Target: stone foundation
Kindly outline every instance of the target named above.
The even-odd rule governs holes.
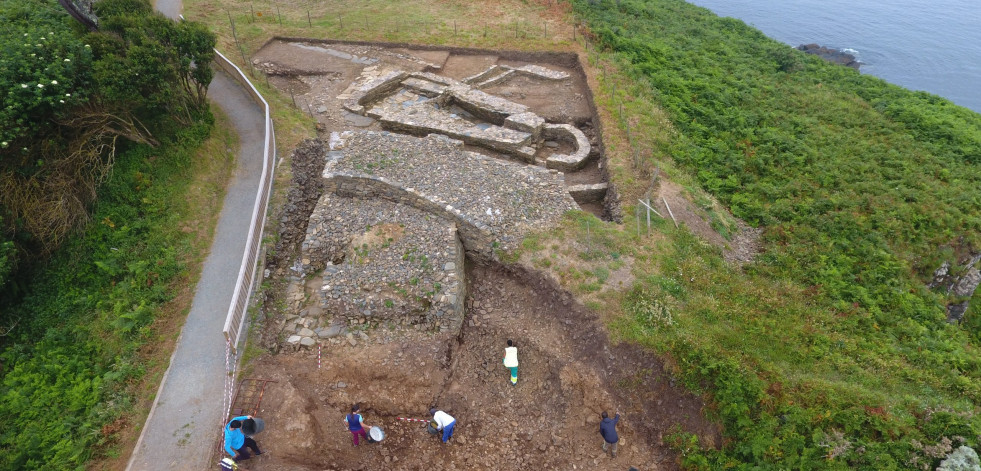
[[[463,320],[465,292],[464,271],[464,251],[452,220],[425,213],[413,207],[383,199],[357,199],[327,193],[321,199],[311,217],[301,254],[303,275],[311,275],[319,288],[316,297],[318,307],[336,322],[341,320],[354,325],[368,323],[420,324],[426,327],[444,330],[459,328]]]
[[[451,218],[456,224],[466,250],[479,258],[493,259],[495,248],[509,250],[530,232],[553,227],[566,211],[577,209],[577,205],[565,188],[564,175],[558,171],[507,162],[463,150],[461,142],[438,136],[430,136],[422,139],[390,133],[361,132],[347,133],[335,152],[339,157],[329,162],[324,172],[326,192],[365,198],[381,198],[415,207],[423,211]]]

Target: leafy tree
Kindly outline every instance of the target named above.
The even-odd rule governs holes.
[[[0,122],[9,123],[0,129],[0,228],[8,239],[16,240],[25,253],[47,254],[60,245],[68,234],[88,220],[88,211],[96,196],[96,190],[110,173],[120,141],[157,145],[156,132],[193,121],[193,115],[206,110],[206,91],[214,72],[210,68],[216,38],[201,25],[189,22],[176,23],[153,11],[147,0],[104,0],[96,5],[101,30],[86,34],[78,32],[70,17],[51,0],[0,0],[0,21],[6,26],[0,35],[0,96],[4,105],[0,112]]]

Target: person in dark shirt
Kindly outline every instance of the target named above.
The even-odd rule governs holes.
[[[358,404],[354,404],[351,409],[351,413],[345,416],[344,421],[352,434],[353,444],[355,446],[359,446],[359,437],[363,437],[368,440],[368,436],[364,428],[363,417],[359,412],[360,408]]]
[[[616,412],[615,417],[616,418],[610,419],[606,411],[602,411],[602,420],[600,424],[600,432],[604,440],[603,449],[604,452],[611,451],[611,455],[614,459],[617,454],[617,445],[619,438],[615,428],[620,418],[619,412]]]

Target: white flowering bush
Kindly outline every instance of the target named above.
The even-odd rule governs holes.
[[[3,349],[0,388],[0,415],[5,421],[0,437],[0,469],[83,469],[92,455],[104,456],[116,437],[101,433],[131,401],[125,385],[140,373],[138,369],[119,370],[119,351],[133,351],[123,336],[137,337],[136,326],[145,327],[151,307],[165,301],[164,289],[177,266],[167,239],[153,243],[145,213],[157,213],[152,191],[137,199],[130,192],[154,187],[138,169],[161,167],[172,173],[210,128],[211,118],[203,95],[210,80],[214,35],[192,22],[176,23],[154,12],[147,0],[99,0],[98,31],[86,31],[53,0],[0,0],[0,303],[7,307],[6,293],[16,293],[29,271],[45,264],[43,255],[53,253],[71,233],[88,222],[97,197],[114,196],[98,202],[120,223],[73,248],[64,260],[93,269],[83,274],[69,266],[64,277],[56,271],[36,284],[40,289],[29,297],[40,299],[3,324],[7,329],[25,319],[15,341],[3,341],[16,348]],[[147,270],[133,267],[147,262],[120,265],[129,275],[156,283],[128,283],[77,256],[90,241],[95,250],[152,262]],[[91,340],[63,321],[70,318],[87,327],[92,318],[105,324]],[[123,331],[111,341],[116,347],[102,349],[112,327]],[[159,140],[171,144],[159,150],[150,150]],[[54,303],[47,314],[47,298],[67,299]],[[117,180],[100,189],[115,171]],[[116,157],[117,144],[126,145]],[[58,288],[63,281],[71,292]],[[114,167],[117,158],[126,167]]]
[[[72,32],[66,22],[56,16],[54,21],[42,10],[23,8],[4,8],[0,16],[0,22],[5,26],[0,31],[0,121],[0,153],[5,149],[22,149],[39,123],[56,119],[74,106],[86,100],[86,88],[90,75],[92,56],[90,51]],[[13,20],[9,17],[19,17],[21,21]]]
[[[158,140],[208,114],[206,91],[211,80],[215,38],[204,26],[193,22],[175,22],[154,11],[148,0],[100,0],[95,6],[99,29],[87,32],[53,0],[0,0],[0,189],[0,240],[19,240],[18,248],[44,253],[56,249],[72,230],[85,223],[99,186],[110,176],[117,144],[126,142],[156,145]]]

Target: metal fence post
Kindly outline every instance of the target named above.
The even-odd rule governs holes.
[[[646,215],[647,229],[648,235],[650,231],[651,220],[650,222],[650,211],[649,209],[650,205],[650,201],[648,197],[647,202],[648,209]]]

